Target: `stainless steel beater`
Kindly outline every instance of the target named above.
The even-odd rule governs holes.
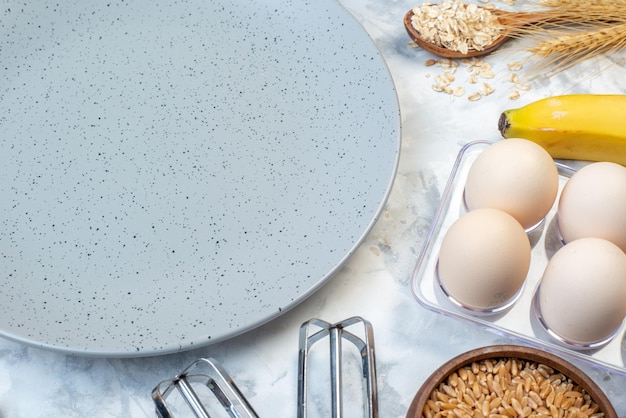
[[[205,406],[205,403],[194,389],[196,383],[209,389],[231,418],[258,418],[258,416],[226,371],[213,359],[206,359],[202,358],[197,360],[172,379],[160,382],[152,391],[152,398],[154,402],[157,415],[161,418],[175,418],[166,398],[176,390],[198,418],[211,418]]]
[[[332,418],[339,418],[343,417],[342,374],[343,365],[342,358],[342,343],[344,339],[354,345],[360,354],[361,366],[361,376],[363,380],[366,413],[368,418],[378,418],[376,367],[375,362],[373,328],[369,322],[360,317],[353,317],[334,324],[318,319],[312,319],[304,323],[300,328],[299,349],[298,404],[297,418],[307,418],[308,369],[310,352],[313,345],[328,336],[330,351],[331,409]],[[347,329],[362,326],[360,335]]]
[[[307,418],[307,397],[310,390],[308,383],[310,377],[307,369],[310,365],[311,350],[315,344],[326,338],[329,342],[331,397],[331,418],[343,417],[343,359],[344,350],[343,341],[351,342],[352,353],[358,352],[361,382],[363,389],[363,407],[368,418],[378,418],[376,375],[374,348],[373,327],[369,322],[359,317],[353,317],[334,324],[315,318],[302,324],[299,332],[297,418]],[[208,395],[201,397],[196,389],[208,389],[221,407],[225,409],[228,415],[233,418],[259,418],[257,414],[225,370],[213,359],[200,358],[172,379],[161,381],[151,392],[157,416],[161,418],[174,418],[174,411],[166,398],[178,393],[197,418],[210,418],[207,406]],[[360,331],[355,329],[360,326]]]

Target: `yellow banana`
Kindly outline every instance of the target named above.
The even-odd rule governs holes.
[[[504,138],[523,138],[541,145],[553,158],[592,161],[608,161],[626,165],[626,95],[572,94],[542,99],[520,108],[507,110],[501,114],[498,124],[498,128]]]

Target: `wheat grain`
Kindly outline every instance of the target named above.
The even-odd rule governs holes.
[[[558,372],[543,364],[511,358],[494,362],[485,360],[462,367],[450,376],[431,392],[430,396],[423,408],[422,418],[461,417],[526,417],[537,416],[563,418],[602,418],[604,414],[586,391]]]

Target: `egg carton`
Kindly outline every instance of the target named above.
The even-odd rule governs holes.
[[[429,310],[474,324],[496,333],[559,355],[564,355],[626,376],[626,330],[623,324],[609,341],[600,346],[577,346],[557,339],[543,324],[535,302],[537,290],[545,268],[551,256],[563,245],[559,236],[556,223],[556,216],[558,202],[562,189],[572,175],[581,167],[581,163],[566,161],[556,161],[559,177],[559,190],[553,206],[541,225],[528,234],[532,245],[530,268],[524,284],[514,304],[503,311],[489,314],[471,311],[455,304],[441,288],[436,273],[439,250],[444,236],[449,227],[466,211],[463,196],[465,182],[470,168],[477,157],[494,142],[487,141],[475,141],[467,144],[460,150],[445,188],[440,205],[413,272],[412,279],[412,290],[418,302]]]

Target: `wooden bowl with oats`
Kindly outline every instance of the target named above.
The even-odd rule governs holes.
[[[450,416],[488,417],[493,416],[503,417],[554,416],[597,418],[619,418],[606,396],[596,384],[578,368],[557,356],[534,348],[512,345],[496,345],[473,350],[460,355],[445,363],[430,376],[415,395],[406,418],[430,418]]]

